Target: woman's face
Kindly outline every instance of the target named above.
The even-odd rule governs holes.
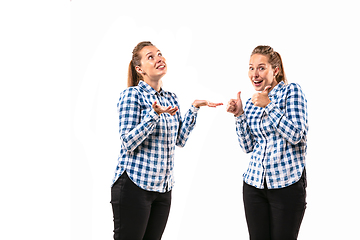
[[[277,85],[277,82],[274,77],[277,73],[278,72],[278,68],[273,69],[269,63],[268,61],[268,57],[260,54],[253,54],[250,59],[249,66],[249,70],[248,75],[255,90],[258,91],[263,91],[266,86],[271,86],[271,89]]]
[[[145,46],[140,52],[141,57],[142,55],[141,61],[141,65],[136,67],[136,69],[144,78],[144,80],[158,80],[160,79],[166,74],[167,70],[166,60],[165,59],[162,55],[160,51],[154,46]]]

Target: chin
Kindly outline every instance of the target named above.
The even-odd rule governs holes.
[[[158,73],[159,77],[161,75],[165,75],[167,73],[167,69],[165,67],[165,69],[158,71],[157,75]]]
[[[166,71],[165,73],[158,74],[157,77],[158,78],[160,79],[166,75]]]
[[[259,87],[253,85],[255,91],[263,91],[264,87],[263,86],[259,86]]]

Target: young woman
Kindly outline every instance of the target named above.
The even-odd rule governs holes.
[[[166,226],[171,204],[171,192],[174,182],[173,170],[175,145],[183,147],[195,125],[198,110],[202,106],[216,107],[223,103],[214,103],[204,100],[195,100],[183,119],[181,118],[177,96],[173,93],[163,90],[161,78],[166,74],[167,70],[166,62],[160,51],[150,42],[141,42],[134,48],[132,59],[129,66],[128,79],[128,88],[122,92],[117,106],[119,115],[119,135],[122,143],[111,191],[111,198],[114,220],[114,239],[131,240],[160,239]]]
[[[297,239],[298,234],[306,206],[306,184],[305,159],[307,144],[308,123],[307,118],[307,101],[303,92],[298,84],[287,84],[281,57],[270,46],[258,46],[253,50],[250,59],[248,76],[256,92],[246,103],[245,109],[240,98],[241,91],[237,95],[237,99],[232,99],[228,102],[227,111],[235,115],[236,129],[241,148],[247,153],[252,153],[248,169],[243,175],[244,180],[243,189],[243,198],[250,239],[255,240],[283,240]]]

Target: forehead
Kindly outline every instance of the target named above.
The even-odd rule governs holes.
[[[250,61],[249,64],[251,65],[268,64],[269,64],[268,61],[268,57],[264,55],[260,54],[254,54],[250,57]]]
[[[155,53],[161,50],[158,49],[154,46],[145,46],[140,52],[142,56],[144,56],[150,53]]]

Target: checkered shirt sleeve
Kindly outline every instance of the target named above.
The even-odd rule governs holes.
[[[243,114],[236,120],[236,131],[238,136],[238,140],[241,147],[245,153],[249,153],[253,151],[256,141],[254,136],[251,132],[250,126],[249,125],[246,120],[246,116],[247,115]]]
[[[150,109],[142,119],[141,106],[138,91],[134,88],[128,88],[122,94],[118,103],[119,123],[119,130],[120,138],[122,143],[122,147],[128,151],[132,152],[137,147],[152,133],[160,119],[160,116],[153,110],[155,109]]]
[[[307,101],[302,91],[300,86],[297,84],[290,84],[288,88],[288,94],[286,94],[286,112],[277,107],[275,103],[271,102],[265,109],[265,110],[269,117],[272,126],[277,129],[278,133],[290,143],[295,145],[300,142],[303,138],[307,131]]]
[[[251,157],[248,169],[244,174],[244,181],[249,184],[258,188],[263,188],[264,180],[266,177],[267,188],[280,188],[288,186],[298,181],[305,166],[305,160],[307,145],[307,133],[308,129],[307,112],[307,100],[299,85],[293,83],[286,86],[282,81],[269,93],[270,103],[264,108],[256,107],[252,103],[250,98],[247,102],[243,114],[236,119],[236,127],[239,143],[244,152],[251,153]]]
[[[184,147],[191,132],[195,126],[198,109],[192,106],[185,114],[184,120],[181,118],[180,109],[177,96],[173,93],[162,90],[158,93],[145,82],[141,81],[138,86],[128,88],[122,92],[117,106],[119,115],[119,132],[121,143],[121,147],[113,183],[126,171],[132,181],[141,188],[145,190],[159,192],[165,192],[172,189],[174,182],[173,170],[175,146]],[[169,113],[157,114],[152,107],[153,101],[157,101],[161,106],[178,106],[179,109],[173,117]]]
[[[196,119],[197,113],[200,108],[197,108],[193,106],[191,106],[191,107],[186,113],[183,119],[181,116],[180,111],[181,110],[178,110],[179,118],[180,119],[179,123],[179,127],[178,136],[176,142],[176,146],[183,147],[184,147],[186,143],[190,133],[192,131],[196,124]],[[175,97],[175,101],[178,107],[178,101],[176,96],[174,93]]]

